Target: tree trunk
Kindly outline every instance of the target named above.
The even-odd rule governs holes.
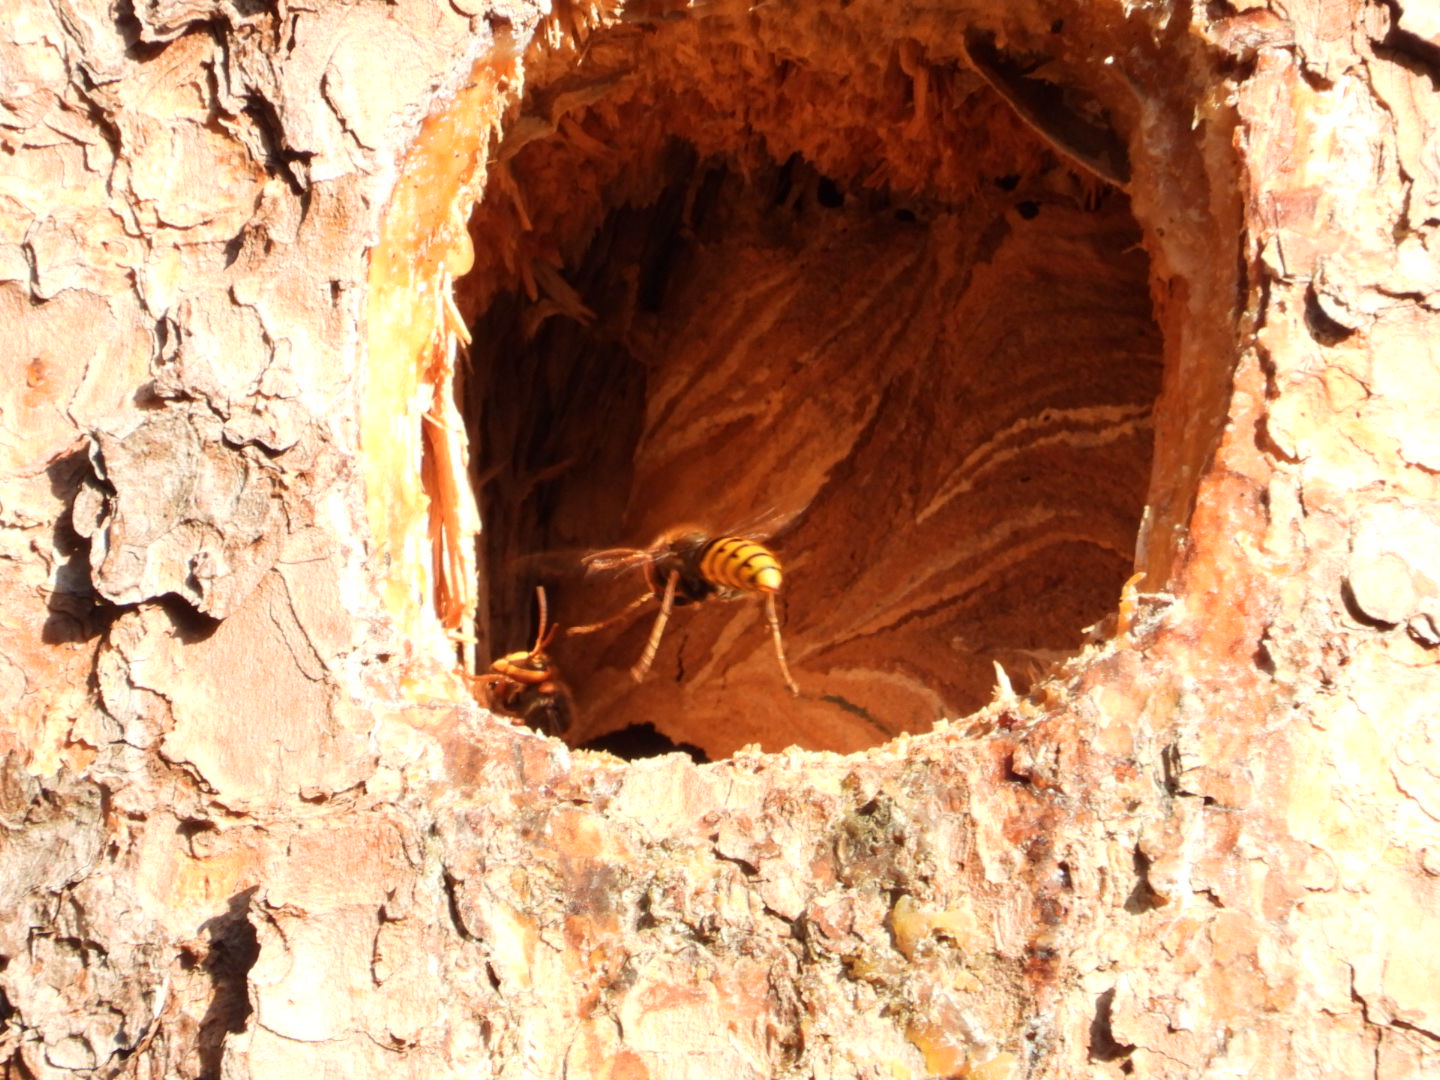
[[[1440,731],[1440,404],[1437,103],[1440,21],[1419,5],[1322,2],[1174,7],[1091,0],[872,4],[353,2],[23,0],[0,18],[0,325],[13,373],[0,390],[0,701],[0,1078],[143,1077],[1417,1077],[1440,1074]],[[660,603],[641,570],[659,536],[688,525],[766,542],[785,571],[775,634],[757,593],[676,607],[638,682]],[[558,630],[545,648],[565,693],[484,678],[493,656],[537,664],[536,585]]]

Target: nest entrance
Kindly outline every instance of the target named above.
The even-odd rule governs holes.
[[[628,671],[644,648],[656,606],[605,633],[561,639],[551,648],[577,699],[572,744],[644,726],[716,758],[749,743],[853,751],[973,710],[990,697],[997,659],[1019,685],[1080,645],[1083,629],[1113,610],[1132,563],[1152,460],[1151,412],[1160,387],[1161,339],[1151,312],[1148,263],[1124,193],[1078,173],[1017,119],[1012,107],[960,62],[910,39],[879,50],[873,37],[752,15],[624,23],[531,59],[528,99],[511,122],[471,229],[479,259],[456,296],[473,323],[474,348],[462,395],[483,509],[481,638],[493,655],[522,647],[533,632],[533,584],[546,585],[554,617],[567,626],[597,621],[644,591],[639,573],[587,580],[577,560],[587,549],[646,545],[665,529],[693,522],[717,534],[767,532],[786,570],[781,619],[800,698],[786,692],[759,601],[707,602],[675,613],[648,678],[637,686]]]

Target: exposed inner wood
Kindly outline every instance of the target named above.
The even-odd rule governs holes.
[[[562,625],[599,621],[645,590],[640,574],[582,579],[578,559],[589,548],[648,544],[666,528],[693,522],[715,533],[768,532],[787,572],[781,606],[787,650],[802,696],[786,692],[758,597],[676,610],[646,682],[630,679],[659,605],[602,634],[558,640],[552,650],[577,698],[572,744],[639,723],[720,757],[748,743],[851,751],[973,710],[991,695],[998,660],[1018,686],[1081,643],[1083,629],[1111,612],[1130,573],[1149,474],[1162,342],[1151,315],[1147,262],[1125,195],[1069,171],[983,82],[957,65],[925,66],[912,42],[872,65],[873,51],[836,51],[833,70],[797,66],[721,27],[690,19],[674,26],[596,34],[573,69],[551,54],[501,149],[502,168],[472,223],[478,270],[457,287],[462,309],[477,316],[466,404],[482,501],[490,621],[478,636],[493,655],[521,646],[533,632],[532,585],[544,582]]]
[[[405,159],[378,241],[370,253],[366,317],[369,353],[361,438],[367,461],[367,511],[373,528],[377,571],[386,606],[415,650],[423,653],[438,627],[428,614],[432,609],[448,641],[463,646],[472,669],[474,642],[466,642],[478,603],[473,539],[480,528],[474,496],[465,483],[467,451],[463,419],[456,414],[452,390],[457,351],[466,330],[453,305],[451,282],[472,268],[474,256],[464,218],[485,180],[485,154],[503,103],[503,89],[514,74],[514,57],[499,54],[479,60],[451,106],[428,117]]]

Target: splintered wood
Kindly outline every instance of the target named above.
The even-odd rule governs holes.
[[[449,107],[428,119],[403,162],[378,243],[371,251],[368,301],[369,359],[362,423],[370,520],[381,562],[386,606],[411,637],[423,639],[433,610],[450,639],[463,645],[468,670],[475,671],[473,627],[478,603],[475,539],[481,524],[469,475],[469,455],[463,419],[455,402],[458,353],[471,344],[467,325],[454,306],[453,281],[470,270],[475,257],[465,220],[484,185],[486,155],[504,103],[503,84],[515,74],[514,62],[498,52],[478,61],[471,80]]]

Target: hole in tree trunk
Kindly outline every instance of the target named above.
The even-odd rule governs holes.
[[[787,692],[759,598],[677,607],[644,682],[631,679],[660,605],[654,601],[604,632],[557,638],[550,649],[575,695],[574,745],[647,723],[667,739],[721,758],[748,743],[851,751],[973,711],[990,697],[999,660],[1018,689],[1081,644],[1083,629],[1112,611],[1132,566],[1152,457],[1151,411],[1160,387],[1161,340],[1151,312],[1148,264],[1126,196],[1060,158],[971,68],[906,41],[888,47],[820,14],[770,22],[762,16],[636,20],[594,33],[576,50],[533,53],[524,105],[510,120],[471,228],[478,264],[456,291],[475,338],[461,390],[483,513],[480,652],[493,656],[528,646],[535,636],[534,585],[543,584],[561,627],[598,622],[646,591],[639,569],[585,577],[578,559],[593,549],[648,546],[663,530],[692,523],[713,534],[767,535],[786,572],[778,610],[799,698]],[[803,18],[827,23],[833,47],[823,54],[788,50]]]

